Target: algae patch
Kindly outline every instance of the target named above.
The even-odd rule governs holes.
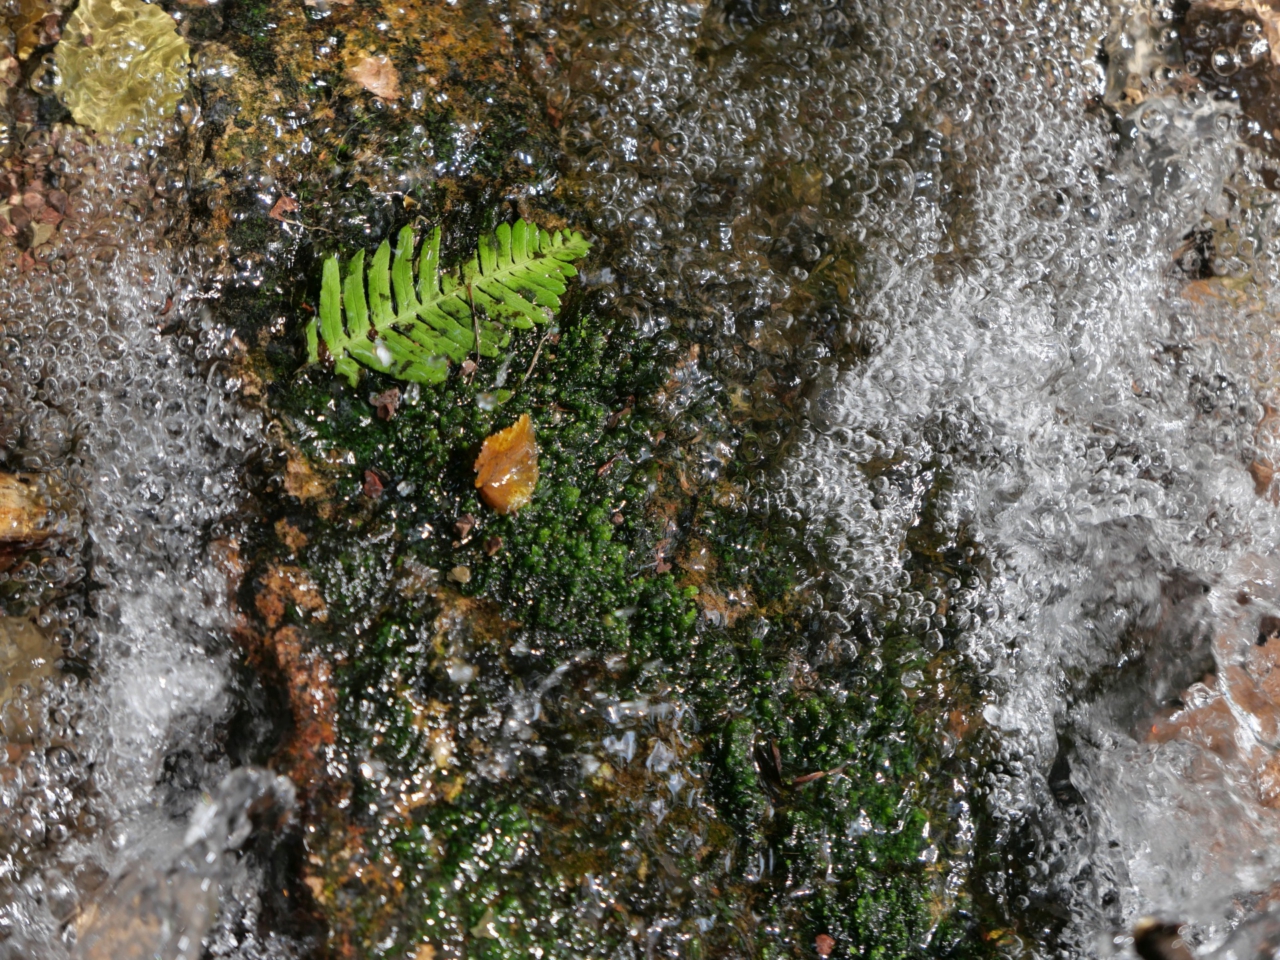
[[[189,46],[177,33],[173,19],[159,7],[137,0],[84,0],[72,14],[55,53],[61,96],[77,122],[101,133],[127,139],[155,134],[174,111],[187,86]]]

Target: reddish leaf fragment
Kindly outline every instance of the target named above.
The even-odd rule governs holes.
[[[347,77],[374,95],[384,100],[395,100],[401,96],[399,85],[399,74],[395,67],[385,55],[364,57],[348,68]]]
[[[363,487],[363,494],[371,499],[379,499],[382,495],[384,491],[384,485],[378,474],[371,470],[366,470],[364,474]]]
[[[385,421],[391,420],[396,414],[401,397],[399,389],[393,387],[384,392],[370,397],[370,402],[376,408],[378,417]]]
[[[295,199],[288,196],[282,195],[276,202],[271,209],[269,213],[269,217],[278,221],[286,222],[288,214],[295,213],[299,208],[299,204]]]
[[[671,544],[670,538],[666,538],[658,542],[655,549],[656,563],[656,572],[660,574],[665,573],[671,570],[672,566],[665,558],[665,551],[670,548]]]

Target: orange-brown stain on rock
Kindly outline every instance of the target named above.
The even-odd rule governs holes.
[[[477,475],[475,483],[484,502],[498,513],[505,515],[519,510],[530,502],[538,480],[538,452],[532,424],[528,415],[524,413],[515,424],[486,438],[475,464]]]
[[[324,599],[318,587],[301,567],[279,565],[270,567],[260,579],[260,588],[255,597],[255,607],[270,628],[274,629],[281,624],[291,605],[300,613],[309,614],[321,622],[327,621],[328,612]]]

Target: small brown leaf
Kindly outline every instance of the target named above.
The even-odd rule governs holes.
[[[484,548],[487,555],[491,557],[494,556],[502,550],[504,545],[503,539],[498,536],[492,536],[486,540]]]
[[[394,100],[400,98],[399,75],[395,67],[385,55],[364,57],[348,68],[347,77],[378,97],[385,100]]]
[[[835,949],[836,943],[832,937],[826,934],[819,934],[815,939],[815,948],[820,957],[829,957]]]
[[[455,522],[454,527],[456,533],[460,541],[464,543],[469,539],[472,531],[476,525],[476,519],[472,514],[466,513]]]
[[[378,417],[385,421],[391,420],[396,414],[401,397],[399,389],[393,387],[380,394],[370,396],[370,403],[376,408]]]
[[[385,488],[378,474],[371,470],[366,470],[364,474],[363,487],[363,494],[371,499],[379,499],[383,493]]]
[[[298,202],[293,198],[283,195],[278,199],[269,212],[269,217],[282,222],[286,221],[286,215],[296,212],[299,208]]]

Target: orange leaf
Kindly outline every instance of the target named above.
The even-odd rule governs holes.
[[[485,503],[500,514],[508,514],[520,509],[530,503],[538,478],[538,452],[532,424],[528,415],[524,414],[512,426],[491,435],[484,442],[475,464],[477,475],[475,485]]]
[[[364,57],[348,68],[347,77],[374,95],[384,100],[394,100],[400,98],[399,76],[395,67],[385,55]]]

